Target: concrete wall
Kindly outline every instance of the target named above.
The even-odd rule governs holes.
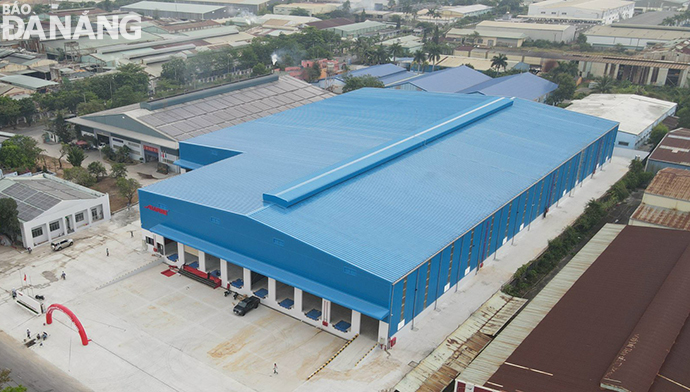
[[[645,192],[643,198],[642,202],[649,205],[654,206],[660,207],[673,210],[677,210],[683,212],[690,212],[690,201],[681,200],[648,193]]]
[[[58,238],[87,228],[94,224],[109,220],[111,216],[109,200],[109,196],[107,194],[95,199],[87,199],[72,201],[64,201],[59,204],[37,218],[30,221],[21,223],[22,242],[25,248],[29,247],[33,248]],[[101,219],[94,219],[91,212],[93,208],[99,209]],[[40,236],[34,238],[31,231],[36,228],[41,228],[42,232]],[[57,230],[50,231],[49,227],[51,222],[57,222],[59,227]],[[77,215],[83,213],[83,220],[77,221]],[[68,227],[72,229],[72,231],[68,231]]]

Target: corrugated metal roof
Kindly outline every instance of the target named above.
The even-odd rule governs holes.
[[[451,334],[430,354],[424,359],[397,384],[394,389],[399,392],[413,392],[420,391],[437,392],[443,390],[459,373],[463,371],[490,341],[493,334],[503,327],[505,323],[517,313],[527,300],[506,295],[498,292],[488,300]]]
[[[531,100],[536,100],[548,94],[558,88],[557,84],[527,72],[518,74],[512,75],[492,79],[465,89],[460,93],[480,93],[485,95],[489,95],[511,97],[516,97]]]
[[[417,74],[408,71],[404,68],[391,64],[384,64],[380,65],[376,65],[342,74],[336,77],[337,80],[343,81],[345,75],[356,77],[368,75],[372,76],[382,81],[384,85],[389,86],[406,79],[412,78],[417,76]]]
[[[664,168],[658,172],[647,188],[645,192],[648,193],[676,199],[690,201],[690,171],[682,169],[670,168]]]
[[[154,184],[142,190],[235,213],[246,215],[384,279],[394,281],[455,239],[588,145],[616,126],[613,122],[523,100],[515,100],[512,106],[320,193],[286,209],[263,201],[264,193],[402,137],[411,135],[496,98],[474,95],[415,92],[387,89],[362,89],[180,143],[181,158],[195,162],[195,156],[186,148],[208,146],[242,153],[181,176]],[[209,154],[202,148],[198,154]]]
[[[690,231],[690,212],[686,212],[648,205],[646,204],[640,204],[631,217],[631,221],[643,222],[651,225],[667,227],[675,229]]]
[[[690,129],[681,128],[670,132],[666,135],[652,153],[649,159],[652,160],[673,163],[690,166]]]
[[[198,4],[176,3],[153,1],[143,1],[121,7],[122,10],[133,11],[158,11],[173,12],[192,13],[196,14],[203,13],[209,13],[217,10],[221,10],[225,8],[225,6]]]
[[[425,91],[432,92],[440,92],[455,93],[467,88],[492,79],[488,76],[464,65],[459,67],[449,68],[439,71],[423,74],[407,82],[397,83],[391,86],[392,87],[406,83],[409,83]]]
[[[608,224],[594,236],[552,280],[517,316],[460,375],[458,379],[478,385],[485,385],[491,388],[500,388],[503,386],[488,382],[492,377],[522,343],[547,315],[582,275],[596,260],[619,234],[625,226]]]
[[[594,392],[604,389],[620,391],[688,391],[690,384],[690,374],[687,370],[690,347],[688,321],[690,311],[690,232],[642,227],[606,225],[486,349],[458,378],[508,392],[527,391]]]

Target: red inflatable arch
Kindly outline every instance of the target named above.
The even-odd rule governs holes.
[[[88,339],[85,331],[81,323],[73,312],[66,307],[62,305],[58,304],[53,304],[48,307],[46,315],[46,324],[52,324],[52,312],[57,309],[68,315],[78,329],[81,340],[84,346],[88,345]]]

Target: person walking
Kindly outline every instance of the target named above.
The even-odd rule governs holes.
[[[273,374],[278,374],[277,365],[278,364],[274,363],[273,372]]]
[[[66,280],[66,274],[63,270],[61,276],[62,280]]]
[[[26,333],[27,331],[27,338],[29,339],[31,338],[31,334],[29,329],[27,327]]]
[[[109,257],[109,250],[110,249],[106,248],[106,256]]]

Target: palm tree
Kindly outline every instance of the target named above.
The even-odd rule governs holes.
[[[602,76],[604,77],[599,77],[595,79],[596,85],[592,88],[592,92],[605,94],[607,93],[611,93],[615,85],[614,79],[608,76]]]
[[[392,44],[391,44],[388,49],[391,56],[393,56],[393,63],[395,63],[398,56],[402,56],[404,53],[404,49],[400,43],[396,42]]]
[[[384,64],[389,62],[389,59],[388,52],[385,47],[381,44],[380,43],[375,49],[373,53],[373,59],[376,64]]]
[[[421,49],[414,52],[413,62],[417,65],[417,69],[419,72],[421,65],[427,61],[426,53],[422,50]],[[423,73],[424,68],[421,68],[421,69]]]
[[[432,42],[431,43],[427,43],[427,51],[428,59],[433,62],[432,68],[432,72],[435,71],[435,67],[439,60],[440,60],[442,52],[442,48],[437,44],[436,44]]]
[[[360,61],[364,61],[366,57],[367,51],[370,49],[371,45],[369,41],[366,37],[359,37],[354,41],[353,48],[354,52],[357,56]]]
[[[507,66],[507,61],[508,59],[506,55],[501,53],[495,56],[491,59],[491,67],[496,69],[498,72],[502,67],[505,70]]]

